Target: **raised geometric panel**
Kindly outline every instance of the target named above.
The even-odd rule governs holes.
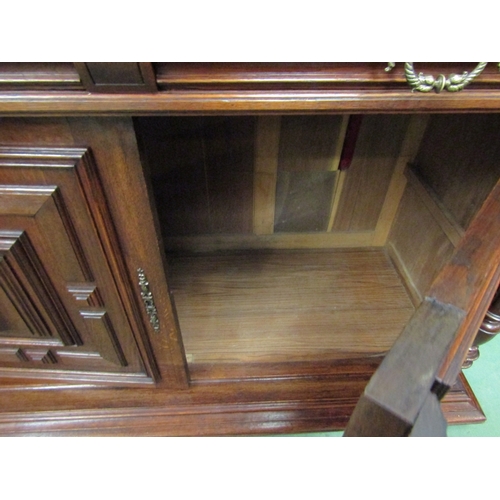
[[[102,307],[103,305],[102,299],[100,297],[95,283],[71,283],[66,286],[68,291],[81,306],[82,303],[90,307]]]
[[[112,378],[121,372],[131,381],[130,374],[149,375],[157,370],[151,357],[143,358],[133,337],[138,334],[142,342],[147,341],[144,326],[128,315],[138,306],[132,304],[126,269],[112,220],[91,152],[84,148],[36,148],[0,147],[0,373],[15,366],[46,371],[53,367],[56,379],[61,380],[61,370],[73,370],[72,380],[79,377],[76,372],[99,371],[99,379],[106,379],[105,372]]]
[[[36,363],[51,364],[56,364],[58,361],[56,356],[51,350],[31,349],[25,349],[24,352],[27,358],[31,361]]]
[[[98,348],[99,353],[106,359],[122,366],[127,366],[127,362],[124,355],[117,336],[112,324],[105,310],[94,308],[89,308],[80,311],[80,315],[84,318],[86,325],[90,332],[95,344]]]
[[[17,311],[19,317],[33,336],[48,337],[60,337],[65,345],[82,345],[82,340],[70,318],[67,314],[26,233],[21,231],[10,231],[0,230],[0,285],[3,291],[2,298],[7,296],[9,303],[0,304],[3,310],[12,312],[13,308]]]
[[[0,347],[0,363],[17,363],[25,361],[29,361],[26,355],[22,349],[14,347]]]
[[[0,185],[0,215],[23,216],[35,216],[46,202],[49,197],[53,195],[56,188],[53,186],[28,186],[6,185]]]

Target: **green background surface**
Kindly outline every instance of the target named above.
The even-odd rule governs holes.
[[[463,371],[481,407],[487,418],[486,422],[477,424],[463,425],[454,425],[448,427],[448,436],[453,437],[489,437],[500,436],[500,338],[497,337],[489,342],[479,347],[480,351],[480,356],[478,360],[474,362],[471,368]]]

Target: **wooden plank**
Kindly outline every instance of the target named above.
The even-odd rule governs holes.
[[[453,424],[478,423],[486,421],[486,417],[478,401],[466,379],[463,373],[460,374],[456,382],[446,394],[440,403],[444,414],[449,425]]]
[[[415,160],[416,171],[430,188],[436,193],[437,197],[452,215],[454,220],[462,227],[466,228],[482,204],[500,176],[500,114],[483,114],[481,115],[433,115],[418,155]]]
[[[414,306],[417,307],[421,302],[423,298],[422,294],[415,284],[412,277],[405,264],[401,256],[393,244],[389,242],[386,247],[387,253],[395,267],[402,279],[403,284],[404,284]]]
[[[338,168],[346,125],[347,117],[337,116],[316,116],[300,115],[282,117],[281,127],[276,198],[275,225],[274,232],[300,232],[327,231],[337,177],[334,173]]]
[[[203,129],[203,148],[205,171],[205,181],[209,205],[209,212],[210,226],[207,233],[220,233],[235,234],[252,232],[254,159],[255,117],[205,117]]]
[[[328,232],[332,232],[333,224],[337,215],[338,210],[341,197],[346,177],[346,171],[338,171],[337,176],[337,180],[334,187],[334,191],[332,197],[332,204],[329,217],[327,229]]]
[[[334,221],[336,217],[338,209],[343,188],[345,183],[346,173],[345,171],[339,171],[339,167],[345,138],[349,122],[349,115],[343,115],[340,129],[335,147],[335,151],[331,165],[331,170],[338,171],[333,193],[331,206],[327,229],[328,233],[332,230]]]
[[[411,424],[395,415],[389,410],[385,408],[372,399],[365,393],[360,398],[350,418],[343,435],[345,437],[381,437],[408,436],[411,429]]]
[[[0,87],[3,91],[8,90],[32,90],[67,89],[74,90],[83,88],[79,75],[72,63],[52,63],[42,62],[38,63],[16,62],[0,63]]]
[[[77,70],[83,84],[87,91],[92,92],[131,93],[156,92],[156,78],[152,67],[152,63],[122,62],[76,62],[72,64]]]
[[[415,191],[424,204],[455,248],[463,237],[464,231],[453,218],[452,216],[446,208],[439,200],[434,192],[429,187],[425,186],[411,168],[405,168],[405,175]]]
[[[269,117],[258,117],[257,124],[255,150],[254,187],[253,228],[254,234],[259,235],[272,234],[274,230],[275,195],[278,164],[279,139],[280,135],[280,116],[271,116]]]
[[[321,252],[277,252],[173,258],[170,264],[171,282],[186,350],[193,362],[207,363],[238,362],[265,362],[269,363],[344,358],[380,354],[389,349],[413,312],[413,308],[395,271],[381,251],[327,251]]]
[[[412,116],[410,120],[406,134],[399,153],[392,178],[388,187],[387,193],[379,216],[375,230],[376,234],[374,241],[374,245],[385,246],[389,233],[397,213],[398,208],[406,185],[406,178],[404,174],[405,169],[408,163],[412,161],[416,155],[428,122],[428,116],[424,115],[422,116]]]
[[[336,157],[341,155],[338,150],[345,119],[340,115],[313,116],[309,115],[297,115],[293,116],[282,116],[281,121],[281,127],[279,153],[279,170],[294,172],[329,171],[338,169],[338,160],[335,165]]]
[[[387,246],[395,257],[395,262],[410,289],[415,289],[419,298],[424,297],[433,281],[442,267],[450,260],[454,247],[434,217],[416,193],[412,185],[408,185],[401,201],[399,211],[389,236]]]
[[[410,437],[446,437],[447,424],[445,418],[441,409],[439,401],[436,395],[430,392],[427,397],[421,409],[416,421],[410,434]]]
[[[0,112],[4,116],[67,116],[90,115],[97,116],[122,115],[161,116],[167,113],[191,115],[195,113],[215,114],[253,114],[258,115],[290,112],[301,113],[358,113],[362,112],[374,114],[385,113],[390,109],[391,113],[420,113],[441,112],[476,113],[480,110],[496,112],[500,109],[500,91],[495,89],[485,93],[483,89],[468,88],[464,99],[464,93],[442,93],[438,95],[425,93],[412,93],[406,84],[401,89],[368,91],[364,88],[358,88],[353,91],[337,90],[286,90],[270,91],[204,90],[154,93],[148,94],[103,94],[79,92],[26,92],[22,98],[16,92],[7,92],[0,95]]]
[[[369,382],[364,392],[364,396],[354,411],[344,435],[354,436],[407,435],[415,423],[422,407],[431,390],[438,367],[466,315],[461,309],[427,298],[417,309],[401,335]],[[372,420],[372,412],[378,408],[383,409],[385,415],[378,420]],[[387,431],[388,423],[395,426]],[[371,404],[364,404],[367,399]],[[405,431],[401,434],[396,433]]]
[[[336,142],[334,152],[333,158],[329,169],[336,172],[339,168],[342,152],[343,147],[349,122],[350,115],[342,115],[342,120]]]
[[[371,247],[374,233],[369,231],[360,231],[356,232],[314,233],[283,233],[267,235],[219,235],[176,237],[164,237],[165,250],[172,252],[184,251],[189,252],[211,252],[225,250],[287,249],[320,249],[343,248]]]
[[[181,118],[163,117],[161,118],[138,118],[135,122],[138,138],[140,142],[144,161],[151,177],[151,185],[154,195],[154,200],[163,235],[175,236],[210,233],[210,202],[207,190],[203,141],[203,118]]]
[[[276,233],[322,232],[327,231],[332,201],[332,193],[334,193],[337,173],[326,171],[286,171],[278,170],[276,193],[275,222],[274,229]]]
[[[140,118],[136,120],[136,128],[141,141],[143,155],[151,176],[155,199],[163,233],[172,236],[219,233],[251,233],[253,212],[253,141],[255,121],[253,117],[170,117],[166,118]]]
[[[155,64],[159,88],[164,90],[203,89],[211,90],[227,88],[245,90],[252,89],[303,89],[309,91],[322,88],[331,89],[335,88],[348,90],[351,95],[356,89],[369,89],[370,93],[380,88],[389,93],[393,89],[409,89],[405,76],[404,64],[400,63],[390,72],[384,71],[388,63],[378,62],[352,62],[262,63],[202,63],[160,62]],[[441,74],[449,75],[453,73],[461,74],[465,71],[472,71],[475,63],[415,63],[415,70],[426,74],[437,75]],[[471,91],[478,87],[482,89],[486,86],[491,90],[500,83],[500,78],[495,63],[490,63],[467,91]]]
[[[404,139],[404,135],[409,117],[404,115],[387,115],[385,116],[368,116],[364,117],[359,134],[352,162],[346,173],[346,177],[337,212],[332,228],[333,231],[346,231],[375,230],[384,203],[397,160],[397,155]]]

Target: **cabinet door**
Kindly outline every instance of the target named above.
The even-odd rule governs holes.
[[[129,383],[152,382],[154,368],[142,356],[128,319],[124,297],[120,292],[115,270],[124,267],[119,245],[91,152],[85,148],[23,148],[1,147],[0,152],[0,375]]]

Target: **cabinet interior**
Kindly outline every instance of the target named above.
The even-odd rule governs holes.
[[[379,355],[389,350],[440,269],[450,258],[463,233],[500,175],[500,116],[496,114],[458,115],[330,115],[141,117],[133,120],[142,157],[148,175],[168,264],[169,285],[174,298],[189,368],[205,365],[329,361]]]

